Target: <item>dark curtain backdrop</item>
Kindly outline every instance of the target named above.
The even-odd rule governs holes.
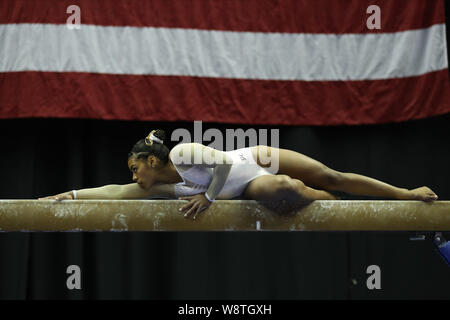
[[[414,232],[118,232],[14,233],[0,232],[0,299],[293,299],[450,299],[450,269],[438,255],[430,241],[409,241]],[[127,154],[133,143],[154,128],[192,128],[192,123],[156,123],[47,119],[0,120],[0,199],[29,199],[73,189],[99,186],[112,183],[128,183],[132,177],[126,167]],[[351,127],[281,127],[280,147],[298,151],[316,159],[337,170],[364,174],[401,187],[411,188],[427,185],[439,195],[441,200],[450,200],[450,128],[450,115],[404,123]],[[81,266],[83,289],[70,291],[66,287],[66,267],[73,264]],[[368,265],[378,265],[381,269],[381,290],[368,290],[366,285]],[[232,128],[237,126],[208,124],[203,127]],[[345,194],[346,199],[370,199]],[[450,8],[446,2],[447,29]]]
[[[450,269],[436,252],[430,241],[415,242],[409,240],[414,232],[102,232],[20,233],[0,233],[0,299],[383,299],[450,299]],[[29,199],[75,189],[99,186],[114,183],[129,183],[132,179],[127,167],[127,154],[132,145],[154,128],[164,128],[169,132],[176,128],[193,129],[193,123],[156,123],[47,119],[0,120],[2,152],[0,159],[1,180],[0,199]],[[400,187],[411,188],[427,185],[439,195],[441,200],[450,200],[450,151],[448,145],[450,119],[449,115],[411,122],[373,126],[343,127],[280,127],[280,147],[295,150],[316,159],[337,170],[364,174]],[[66,267],[75,264],[82,269],[82,289],[70,291],[66,287]],[[367,290],[368,265],[378,265],[381,269],[381,290]],[[232,125],[203,124],[203,130],[214,127],[237,129]],[[367,197],[343,195],[347,199],[379,199]]]

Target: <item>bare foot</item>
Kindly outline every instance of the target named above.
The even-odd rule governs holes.
[[[423,201],[428,202],[434,201],[438,199],[438,196],[429,188],[425,186],[409,190],[412,198],[411,200],[419,200]]]

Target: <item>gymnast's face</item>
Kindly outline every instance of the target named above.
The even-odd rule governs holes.
[[[153,184],[155,180],[155,175],[156,173],[154,168],[152,168],[152,163],[154,160],[150,157],[146,160],[142,159],[138,159],[134,157],[130,157],[128,161],[128,166],[132,174],[132,178],[134,182],[138,183],[141,188],[146,189],[150,189]]]

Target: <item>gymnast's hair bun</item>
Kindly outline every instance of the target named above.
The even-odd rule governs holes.
[[[164,144],[164,140],[166,139],[166,135],[164,131],[165,130],[161,130],[157,129],[158,130],[152,130],[146,138],[145,141],[146,144],[150,146],[154,143],[160,144]]]
[[[158,130],[154,130],[153,135],[157,138],[163,141],[167,139],[166,134],[164,130],[156,129]]]

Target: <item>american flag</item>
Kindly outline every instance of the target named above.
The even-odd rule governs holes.
[[[297,125],[347,125],[397,122],[423,118],[450,112],[450,95],[444,7],[444,0],[129,0],[0,0],[0,118],[80,118],[155,121],[190,121],[197,120],[226,123]],[[369,22],[378,17],[379,29],[369,27]],[[73,27],[77,11],[80,24],[78,29]],[[378,6],[379,12],[367,10],[373,3]],[[75,4],[80,11],[67,9]]]

